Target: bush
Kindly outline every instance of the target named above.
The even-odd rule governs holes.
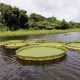
[[[6,26],[1,23],[0,24],[0,31],[4,31],[8,30],[7,26]]]

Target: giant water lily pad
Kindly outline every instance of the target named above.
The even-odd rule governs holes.
[[[80,50],[80,42],[70,42],[66,44],[65,47],[69,49],[78,50]]]
[[[40,46],[46,46],[57,47],[62,47],[64,44],[61,42],[49,42],[45,43],[41,43]]]
[[[14,49],[15,49],[26,46],[28,44],[26,44],[22,42],[18,43],[10,44],[5,45],[5,48]]]
[[[4,47],[4,43],[2,42],[0,42],[0,47]]]
[[[24,60],[38,61],[40,61],[51,60],[60,58],[64,56],[66,51],[63,49],[52,47],[48,47],[42,46],[44,47],[40,46],[36,46],[32,47],[25,47],[17,50],[16,53],[17,58]]]
[[[10,44],[19,43],[25,41],[23,40],[7,40],[9,41],[4,41],[0,42],[0,46],[4,46]]]
[[[4,42],[5,48],[14,49],[15,49],[26,46],[32,45],[36,45],[39,44],[34,41],[30,40],[11,40],[9,41]]]
[[[4,44],[5,48],[13,49],[16,49],[22,47],[32,45],[37,45],[41,43],[44,43],[48,40],[40,40],[34,39],[36,40],[13,40],[2,42],[4,43],[0,45],[3,46]]]

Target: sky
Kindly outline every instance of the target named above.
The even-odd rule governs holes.
[[[26,10],[28,13],[28,14],[35,13],[40,14],[46,17],[50,17],[53,16],[58,18],[59,19],[65,19],[67,21],[73,21],[80,22],[80,0],[0,0],[0,3],[3,3],[10,4],[10,5],[18,7],[18,8]]]

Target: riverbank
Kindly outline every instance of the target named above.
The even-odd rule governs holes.
[[[67,30],[24,30],[10,31],[0,32],[0,37],[10,37],[21,36],[25,36],[34,35],[38,35],[51,34],[63,33],[70,32],[80,32],[80,29],[69,29]]]

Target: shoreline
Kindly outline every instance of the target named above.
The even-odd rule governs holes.
[[[8,31],[0,32],[0,37],[11,37],[24,36],[30,36],[33,35],[31,36],[36,35],[40,35],[53,34],[61,33],[74,32],[80,32],[80,29],[73,29],[61,30],[57,30],[53,29],[55,30],[22,30],[12,31]]]

